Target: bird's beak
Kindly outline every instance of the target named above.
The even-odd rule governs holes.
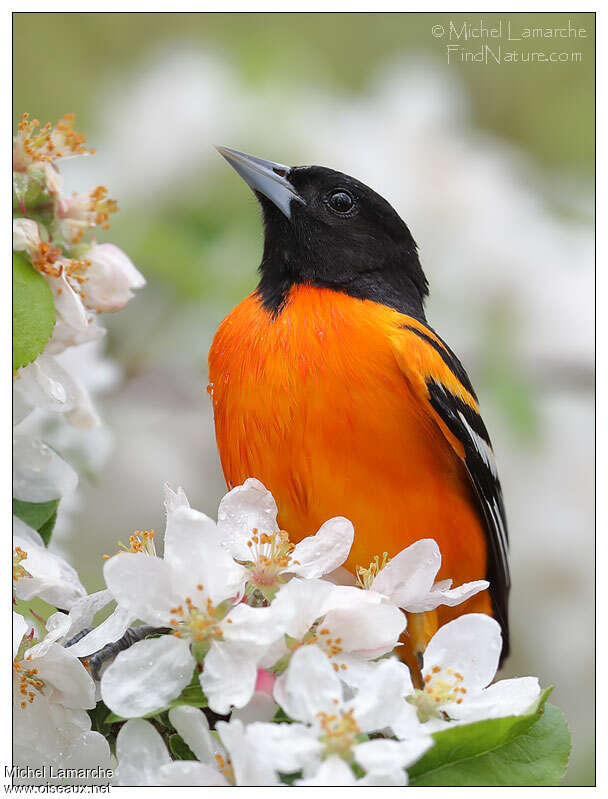
[[[254,156],[226,147],[216,147],[218,151],[253,190],[263,195],[273,202],[285,215],[289,220],[291,216],[291,201],[296,201],[305,204],[303,198],[299,196],[295,189],[288,179],[291,169],[290,167]]]

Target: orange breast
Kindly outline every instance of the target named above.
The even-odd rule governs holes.
[[[295,542],[315,532],[326,519],[340,514],[353,521],[356,539],[346,566],[352,571],[386,550],[391,557],[418,538],[433,537],[440,546],[444,562],[438,578],[452,577],[455,584],[484,577],[486,565],[485,537],[474,506],[463,465],[419,401],[413,397],[389,345],[390,335],[405,317],[390,308],[325,289],[298,287],[292,289],[285,307],[274,320],[262,307],[255,295],[250,295],[225,318],[216,335],[209,354],[209,371],[218,447],[227,484],[233,487],[251,476],[260,479],[275,497],[279,510],[279,522]],[[462,607],[443,614],[446,619],[465,610],[491,611],[485,591]]]

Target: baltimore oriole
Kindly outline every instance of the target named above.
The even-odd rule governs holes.
[[[491,587],[462,604],[409,620],[410,647],[419,654],[438,625],[467,612],[486,612],[500,621],[503,637],[503,659],[509,651],[507,607],[509,589],[508,538],[501,488],[488,432],[480,415],[476,395],[461,362],[425,320],[424,304],[428,286],[411,232],[388,202],[361,182],[339,172],[317,166],[289,167],[226,148],[217,148],[253,190],[262,206],[265,240],[258,287],[222,321],[209,351],[209,377],[218,447],[226,482],[230,488],[253,476],[261,480],[277,500],[280,526],[297,542],[332,516],[346,516],[355,525],[354,545],[345,566],[352,572],[385,551],[390,557],[420,538],[435,538],[444,559],[437,579],[452,578],[455,585],[485,577]]]

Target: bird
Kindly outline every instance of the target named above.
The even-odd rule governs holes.
[[[279,511],[278,521],[294,543],[311,534],[327,519],[342,515],[354,524],[354,543],[344,567],[353,575],[380,555],[390,558],[419,539],[435,539],[443,557],[437,579],[452,579],[455,585],[486,578],[490,586],[457,607],[445,607],[423,614],[409,614],[402,660],[420,664],[424,648],[438,627],[466,612],[488,613],[498,621],[502,634],[501,664],[509,651],[508,599],[510,588],[507,525],[503,497],[493,449],[472,383],[457,356],[428,323],[424,307],[429,288],[411,231],[388,201],[362,182],[343,173],[321,166],[287,166],[226,147],[216,148],[253,191],[262,209],[264,243],[257,287],[221,321],[208,354],[209,384],[219,456],[228,489],[254,476],[274,495]]]

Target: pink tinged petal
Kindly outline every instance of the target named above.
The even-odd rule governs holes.
[[[292,656],[287,670],[275,683],[274,698],[290,718],[307,723],[313,724],[319,720],[317,715],[320,711],[330,712],[335,710],[336,702],[342,702],[342,686],[340,680],[326,655],[315,645],[307,645],[298,649]]]
[[[251,652],[251,647],[247,645],[239,645],[214,641],[208,653],[205,658],[203,671],[200,676],[201,687],[207,698],[211,709],[215,712],[223,715],[229,713],[231,706],[242,707],[248,703],[253,695],[257,674],[257,663]]]
[[[164,707],[173,699],[178,696],[186,685],[190,682],[195,664],[188,643],[174,636],[166,635],[161,637],[140,641],[128,649],[118,654],[114,661],[105,671],[101,680],[101,696],[106,705],[116,714],[128,718],[142,716]]]
[[[540,697],[541,690],[538,679],[534,677],[524,677],[499,681],[490,686],[469,700],[465,698],[460,705],[451,704],[445,708],[451,718],[459,719],[467,723],[478,720],[524,714],[532,710]]]
[[[38,676],[45,684],[44,693],[50,702],[60,703],[66,707],[73,708],[84,708],[89,709],[95,707],[95,685],[89,673],[78,659],[57,643],[53,643],[42,657],[32,658],[31,662],[34,667],[38,669]]]
[[[297,544],[292,554],[290,566],[285,571],[307,578],[316,578],[333,571],[344,563],[352,546],[354,535],[354,529],[352,524],[348,519],[341,517],[335,517],[325,522],[314,536],[307,537]]]
[[[436,575],[441,565],[441,557],[439,548],[433,539],[422,539],[403,550],[393,558],[389,562],[379,573],[373,581],[371,588],[375,591],[383,594],[389,598],[391,602],[409,611],[410,605],[424,599],[431,590]]]
[[[16,658],[22,640],[29,630],[29,626],[23,617],[13,611],[12,618],[13,619],[12,626],[13,648],[13,659]]]
[[[120,310],[134,296],[131,289],[143,287],[145,280],[127,255],[114,245],[109,243],[93,245],[86,253],[85,257],[90,263],[86,272],[86,279],[82,285],[85,301],[87,305],[100,311],[110,312]]]
[[[264,669],[258,669],[255,688],[256,692],[265,693],[271,697],[276,679],[274,674]]]
[[[366,604],[350,609],[343,608],[328,611],[322,625],[330,630],[332,640],[341,639],[340,646],[343,652],[357,652],[363,657],[373,659],[392,651],[406,626],[406,616],[397,607],[387,604]]]
[[[305,786],[316,787],[355,786],[357,782],[352,770],[343,759],[336,755],[331,755],[322,761],[318,769],[314,774],[303,779],[296,780],[294,785],[303,787]]]
[[[171,763],[161,766],[157,774],[155,784],[159,786],[176,787],[204,786],[209,787],[223,787],[231,785],[219,770],[209,765],[191,761],[175,761]]]
[[[235,709],[231,715],[231,719],[237,719],[246,724],[254,722],[270,722],[278,710],[278,705],[270,694],[263,692],[255,691],[252,697],[246,705],[239,709]]]
[[[171,759],[161,736],[152,724],[142,719],[134,719],[127,722],[120,728],[116,741],[116,754],[118,765],[114,775],[113,785],[137,785],[154,784],[149,780],[162,765],[171,763]]]
[[[174,592],[172,570],[168,563],[157,557],[139,553],[124,552],[114,556],[105,562],[104,573],[106,584],[119,605],[129,609],[138,618],[147,623],[167,626],[172,618],[170,609],[182,602],[184,597]]]
[[[170,710],[169,715],[170,722],[200,762],[215,766],[216,762],[216,755],[226,756],[224,748],[210,732],[208,721],[202,710],[186,705],[181,705]]]
[[[436,608],[441,605],[445,605],[451,607],[459,605],[481,591],[489,588],[489,582],[485,580],[479,580],[466,583],[451,590],[442,587],[438,584],[435,585],[427,596],[426,599],[418,603],[413,602],[408,609],[411,612],[425,612]]]
[[[502,638],[499,624],[492,618],[484,614],[465,614],[441,627],[433,637],[425,649],[423,675],[431,673],[434,666],[444,669],[450,668],[463,676],[462,686],[468,691],[479,691],[491,682],[497,670],[502,646]]]
[[[251,560],[251,552],[246,543],[251,537],[255,528],[260,534],[271,534],[278,530],[277,518],[278,510],[272,495],[258,479],[248,478],[242,485],[234,488],[221,500],[218,510],[218,518],[217,525],[224,545],[232,556],[240,560]]]
[[[130,626],[136,621],[137,617],[129,608],[118,606],[104,621],[85,636],[67,649],[78,658],[92,654],[108,644],[119,640]]]
[[[15,435],[13,441],[13,496],[21,501],[38,502],[46,502],[73,492],[78,484],[78,477],[74,469],[50,448],[42,442],[23,435]]]

